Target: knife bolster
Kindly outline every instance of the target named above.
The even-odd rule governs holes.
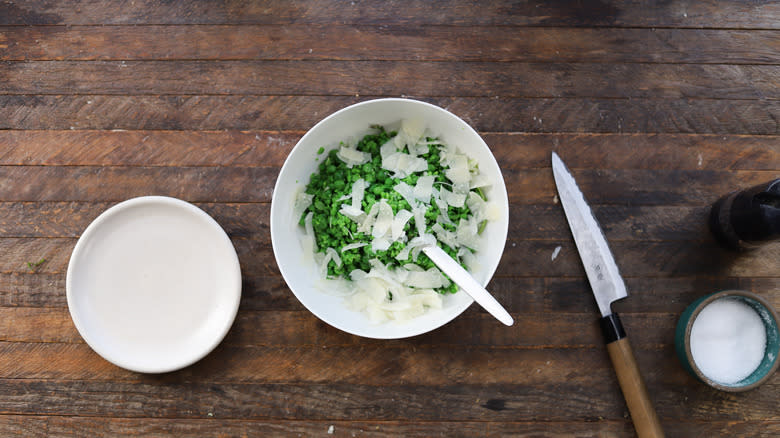
[[[600,319],[600,325],[607,344],[617,341],[626,337],[626,335],[620,319],[617,313],[613,313]]]

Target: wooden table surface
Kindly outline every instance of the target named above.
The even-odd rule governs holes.
[[[749,393],[731,394],[710,389],[686,374],[674,354],[673,331],[681,311],[699,296],[731,287],[759,292],[780,309],[780,243],[737,255],[713,243],[705,223],[710,205],[723,194],[778,177],[780,168],[780,2],[676,1],[427,2],[372,1],[79,1],[70,3],[34,0],[0,2],[0,305],[0,436],[406,436],[491,437],[522,436],[631,437],[635,433],[597,325],[597,310],[555,192],[549,161],[553,149],[565,159],[596,212],[627,283],[630,297],[617,304],[667,436],[780,436],[780,375]],[[333,329],[309,313],[288,290],[274,261],[269,234],[269,208],[274,181],[286,156],[306,130],[335,110],[370,98],[412,97],[447,108],[479,130],[500,163],[510,195],[510,229],[503,260],[488,287],[517,320],[507,329],[475,305],[439,330],[410,339],[382,341],[359,338]],[[202,207],[225,228],[238,252],[243,276],[242,301],[233,329],[211,355],[184,370],[161,375],[136,374],[110,364],[88,348],[72,324],[65,297],[66,268],[74,245],[86,226],[106,208],[131,197],[156,194],[178,197]]]

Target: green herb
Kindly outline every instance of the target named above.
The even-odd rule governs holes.
[[[37,271],[37,270],[46,260],[45,258],[41,258],[39,261],[35,262],[27,262],[27,265],[29,269],[33,272]]]
[[[317,152],[318,155],[322,154],[324,151],[325,150],[324,147],[320,147]]]

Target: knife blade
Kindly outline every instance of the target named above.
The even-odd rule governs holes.
[[[556,153],[552,151],[552,169],[560,201],[564,211],[594,296],[602,316],[600,323],[607,345],[607,349],[614,368],[636,430],[639,438],[664,436],[657,414],[650,400],[632,349],[618,314],[611,311],[611,303],[627,296],[626,287],[603,233],[585,198],[568,169]]]

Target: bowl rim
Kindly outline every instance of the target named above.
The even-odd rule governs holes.
[[[498,180],[495,185],[500,186],[501,200],[507,202],[501,207],[507,211],[506,225],[499,229],[499,233],[503,237],[498,257],[492,267],[484,271],[485,277],[484,286],[492,279],[497,269],[506,248],[509,224],[508,212],[509,208],[509,201],[503,174],[497,160],[489,146],[478,132],[467,122],[462,118],[442,107],[420,100],[403,97],[389,97],[372,99],[355,103],[339,109],[327,115],[306,131],[289,152],[278,174],[272,197],[270,216],[270,227],[272,246],[276,263],[288,288],[302,305],[324,323],[347,333],[357,336],[374,339],[402,339],[421,335],[440,328],[455,319],[474,303],[473,299],[464,293],[464,299],[467,303],[449,317],[428,326],[423,326],[416,330],[410,330],[400,335],[390,334],[386,335],[354,331],[334,321],[330,321],[318,311],[305,303],[287,281],[287,275],[279,257],[277,246],[281,244],[275,237],[274,231],[277,213],[277,204],[282,201],[277,198],[281,178],[290,164],[290,158],[294,153],[316,129],[344,112],[353,111],[363,106],[378,104],[384,102],[401,102],[405,104],[420,105],[434,111],[443,113],[457,121],[464,129],[471,132],[479,142],[488,151],[487,157],[498,170]]]
[[[762,296],[750,291],[734,289],[730,289],[713,293],[705,297],[698,302],[688,318],[685,326],[684,335],[684,350],[688,364],[694,372],[697,378],[713,388],[728,392],[742,392],[751,390],[759,386],[768,380],[780,366],[780,358],[776,356],[772,366],[762,377],[751,383],[746,385],[730,385],[721,383],[706,376],[699,368],[693,358],[690,342],[691,331],[694,323],[700,312],[708,305],[717,300],[729,297],[744,297],[755,301],[765,308],[770,316],[774,319],[776,326],[780,327],[780,317],[769,301]]]

